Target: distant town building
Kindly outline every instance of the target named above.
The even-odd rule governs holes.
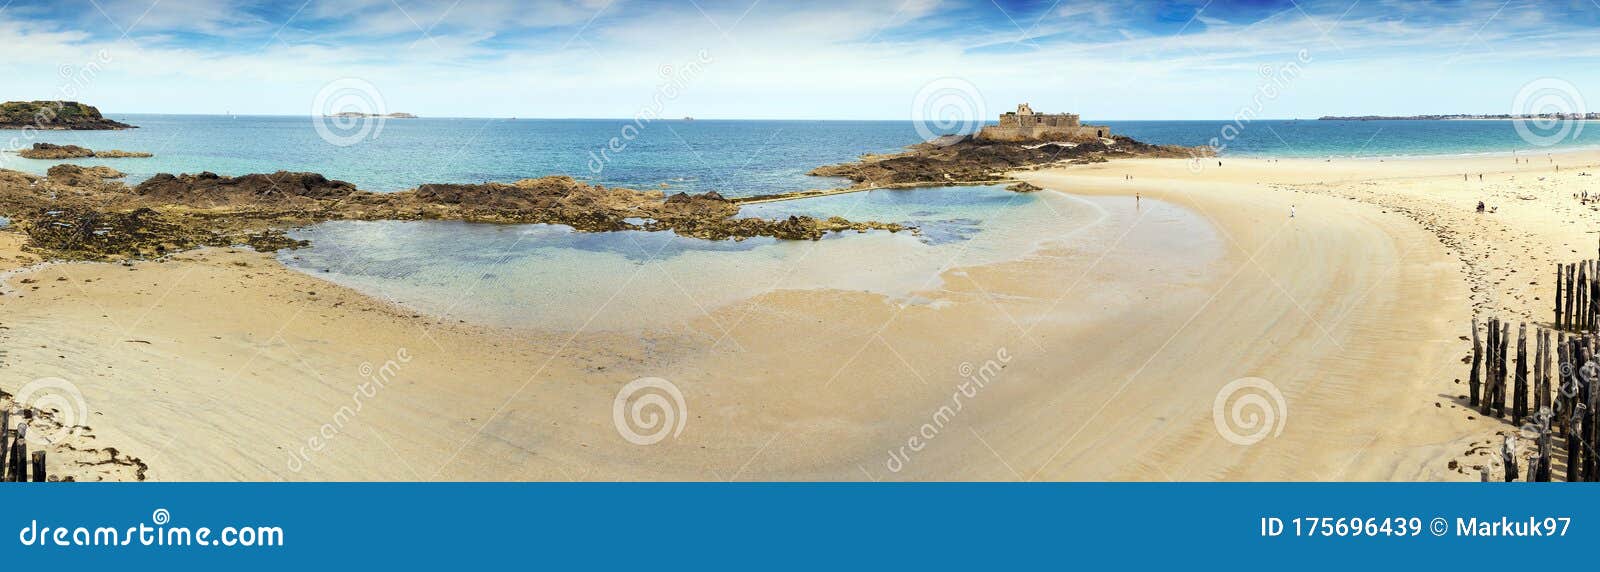
[[[1016,111],[1002,114],[997,126],[987,126],[981,129],[977,137],[982,140],[1008,142],[1039,141],[1060,141],[1083,142],[1092,141],[1112,136],[1109,127],[1082,125],[1078,114],[1043,114],[1035,113],[1027,102],[1019,105]]]

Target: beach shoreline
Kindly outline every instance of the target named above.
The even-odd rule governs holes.
[[[99,440],[147,462],[156,480],[883,480],[1477,480],[1475,447],[1510,427],[1465,411],[1461,337],[1474,310],[1538,320],[1537,285],[1498,284],[1488,274],[1516,269],[1542,276],[1556,250],[1591,238],[1563,217],[1595,217],[1572,201],[1557,214],[1537,210],[1584,185],[1578,172],[1600,162],[1600,153],[1562,153],[1563,169],[1477,157],[1400,162],[1234,159],[1196,173],[1181,159],[1133,159],[1012,174],[1053,191],[1131,201],[1133,193],[1179,205],[1211,223],[1219,258],[1197,264],[1163,226],[1182,220],[1124,215],[1016,261],[946,269],[930,303],[905,306],[868,293],[828,290],[780,290],[714,310],[675,327],[646,332],[538,332],[490,328],[422,315],[286,268],[268,254],[207,248],[131,265],[56,263],[11,276],[3,324],[12,337],[40,347],[14,347],[0,371],[0,387],[10,391],[40,376],[73,377],[97,414],[89,420]],[[638,377],[672,379],[685,393],[690,427],[678,438],[642,448],[619,437],[609,409],[619,387]],[[1288,409],[1282,433],[1245,447],[1224,439],[1213,422],[1212,399],[1230,380],[1264,378],[1283,392]],[[916,455],[895,454],[949,399],[963,365],[992,362],[1006,348],[1005,372]],[[0,264],[30,265],[14,232],[0,232]],[[329,434],[361,384],[376,381],[382,386]],[[1470,212],[1479,196],[1502,207],[1490,218]],[[1519,250],[1497,249],[1495,239],[1514,235]],[[1456,177],[1485,172],[1484,187]]]

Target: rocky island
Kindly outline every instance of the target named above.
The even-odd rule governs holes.
[[[137,128],[134,126],[104,118],[97,108],[77,102],[65,101],[33,101],[29,102],[10,102],[0,103],[0,129],[73,130],[115,130]]]
[[[324,117],[341,118],[371,118],[394,119],[414,119],[419,117],[411,113],[395,112],[396,113],[381,114],[357,112],[342,112],[328,115]]]
[[[1009,173],[1053,166],[1104,162],[1112,159],[1137,157],[1186,158],[1215,156],[1215,151],[1207,146],[1192,147],[1148,144],[1122,135],[1113,135],[1107,127],[1082,125],[1075,114],[1036,114],[1024,103],[1017,111],[1003,114],[999,125],[989,126],[974,134],[946,136],[908,147],[905,152],[883,155],[867,154],[855,162],[818,167],[807,173],[814,176],[839,177],[851,181],[851,186],[832,190],[816,190],[751,197],[739,202],[763,202],[875,189],[1008,183],[1015,181]],[[1030,185],[1014,185],[1012,190],[1023,192],[1034,190]]]
[[[31,148],[17,151],[22,158],[41,160],[54,160],[78,158],[146,158],[153,157],[153,154],[145,152],[133,152],[117,150],[95,151],[84,147],[73,145],[58,145],[47,143],[35,143]]]

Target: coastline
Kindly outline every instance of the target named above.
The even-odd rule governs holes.
[[[1510,427],[1464,411],[1460,337],[1473,308],[1538,320],[1537,284],[1509,285],[1486,273],[1516,268],[1542,277],[1556,246],[1587,247],[1592,238],[1562,217],[1600,217],[1575,205],[1541,215],[1540,201],[1557,201],[1578,183],[1578,165],[1600,163],[1600,153],[1573,153],[1558,182],[1546,166],[1461,158],[1411,162],[1229,159],[1196,175],[1182,159],[1134,159],[1017,174],[1052,191],[1124,199],[1134,191],[1190,209],[1217,229],[1222,258],[1195,269],[1185,245],[1137,218],[1114,220],[1020,260],[946,270],[932,303],[902,306],[871,294],[833,290],[784,290],[749,299],[650,334],[535,332],[442,322],[285,268],[269,255],[208,248],[130,267],[76,263],[45,266],[10,279],[33,278],[39,290],[4,296],[10,333],[39,340],[39,348],[18,348],[7,361],[37,366],[0,368],[0,388],[12,390],[34,377],[110,367],[105,378],[81,381],[98,438],[150,463],[150,478],[172,480],[779,479],[1476,480],[1474,447]],[[608,410],[618,386],[644,375],[673,379],[689,399],[690,429],[679,439],[641,448],[619,438]],[[1209,409],[1220,385],[1243,376],[1268,378],[1285,393],[1289,417],[1280,436],[1243,448],[1219,438]],[[885,469],[884,458],[948,399],[961,365],[993,360],[997,346],[1009,350],[1002,379],[900,472]],[[292,471],[288,459],[344,406],[370,366],[398,365],[371,405]],[[1490,219],[1470,212],[1479,195],[1503,207]],[[1485,188],[1455,187],[1466,170],[1486,172]],[[13,260],[16,245],[0,240],[0,260]],[[1539,201],[1515,200],[1534,190]]]

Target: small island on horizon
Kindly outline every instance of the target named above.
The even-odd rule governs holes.
[[[384,114],[380,114],[357,112],[342,112],[340,113],[326,115],[323,117],[342,118],[373,118],[396,119],[414,119],[419,117],[415,114],[399,112]]]
[[[1453,114],[1390,116],[1384,115],[1349,116],[1320,116],[1317,120],[1338,121],[1406,120],[1529,120],[1533,119],[1574,120],[1600,120],[1600,113],[1564,113],[1560,114]]]

